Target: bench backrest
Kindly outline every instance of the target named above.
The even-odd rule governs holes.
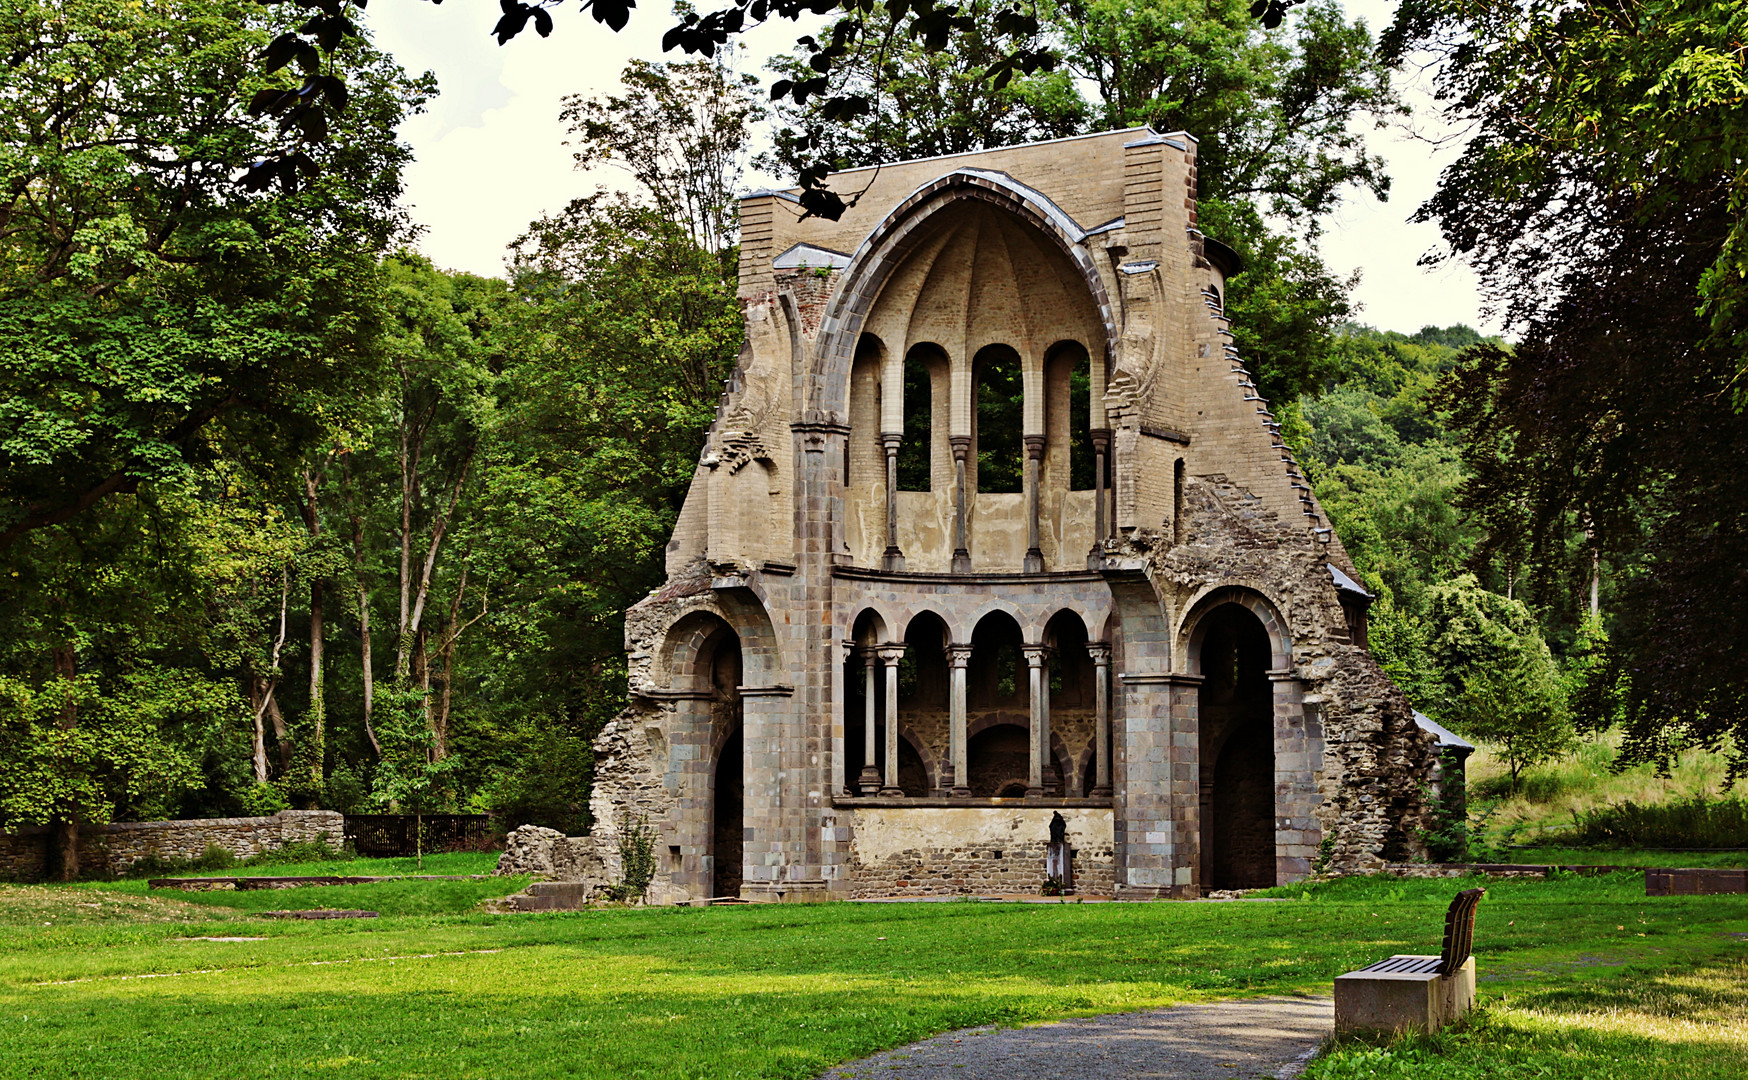
[[[1450,975],[1462,968],[1472,953],[1474,917],[1477,906],[1485,894],[1485,889],[1477,888],[1459,892],[1447,910],[1439,970],[1440,975]]]

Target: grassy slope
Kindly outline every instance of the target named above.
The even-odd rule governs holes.
[[[1697,793],[1719,793],[1727,770],[1722,755],[1700,749],[1681,753],[1667,777],[1659,777],[1652,766],[1642,766],[1616,774],[1611,769],[1620,736],[1613,731],[1581,745],[1572,755],[1526,772],[1515,795],[1508,792],[1508,774],[1504,765],[1484,744],[1470,759],[1467,772],[1473,820],[1488,807],[1494,807],[1487,825],[1494,838],[1514,828],[1516,843],[1558,845],[1560,833],[1571,828],[1574,813],[1628,801],[1644,804],[1664,802]]]
[[[367,922],[289,924],[255,919],[233,908],[151,898],[99,886],[0,890],[0,1037],[0,1076],[260,1076],[276,1072],[346,1076],[807,1077],[841,1061],[960,1025],[1026,1022],[1257,992],[1327,992],[1331,976],[1393,952],[1435,950],[1444,903],[1461,882],[1346,881],[1285,891],[1299,902],[1124,905],[835,905],[567,913],[539,916],[393,915]],[[1748,899],[1736,897],[1645,899],[1637,874],[1596,879],[1494,883],[1477,923],[1485,995],[1512,1000],[1595,982],[1594,1002],[1670,971],[1707,971],[1740,956],[1748,929]],[[261,937],[256,941],[198,941],[200,937]],[[436,883],[439,892],[475,883]]]

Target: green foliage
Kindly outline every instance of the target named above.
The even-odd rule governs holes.
[[[1522,603],[1483,590],[1473,575],[1464,574],[1429,591],[1429,619],[1435,628],[1428,650],[1443,672],[1443,714],[1458,730],[1497,745],[1515,783],[1524,769],[1554,758],[1571,749],[1575,741],[1559,671],[1532,615]]]
[[[289,808],[290,803],[280,789],[270,784],[255,784],[242,794],[241,800],[242,808],[247,816],[267,817]]]
[[[728,248],[737,229],[739,182],[752,130],[768,111],[756,94],[758,79],[750,74],[736,74],[721,57],[660,65],[634,59],[620,75],[624,95],[587,98],[581,95],[567,95],[561,115],[578,147],[573,156],[580,171],[606,161],[629,171],[651,197],[656,213],[688,232],[696,245],[713,253]]]
[[[396,202],[407,151],[392,136],[400,115],[421,103],[428,89],[361,44],[340,54],[340,65],[354,81],[351,107],[322,154],[325,174],[296,196],[263,198],[232,187],[229,177],[264,154],[273,128],[244,114],[248,98],[285,80],[252,73],[253,58],[285,18],[239,0],[123,5],[85,1],[68,4],[14,3],[0,27],[0,45],[9,57],[0,122],[0,172],[10,193],[0,289],[0,540],[9,560],[32,557],[15,549],[20,538],[77,518],[102,502],[148,485],[186,493],[198,486],[198,468],[228,450],[263,459],[296,452],[321,437],[323,416],[346,416],[369,369],[375,257],[404,225]]]
[[[1649,847],[1686,848],[1748,848],[1748,799],[1740,796],[1715,798],[1697,792],[1685,798],[1659,803],[1641,804],[1630,801],[1575,813],[1571,836],[1562,840],[1577,845],[1618,848]]]
[[[900,37],[882,52],[858,52],[837,66],[832,78],[842,92],[866,97],[869,111],[852,117],[827,117],[820,101],[801,107],[788,100],[779,104],[772,151],[759,161],[762,167],[795,175],[822,157],[837,169],[862,167],[911,158],[934,157],[1078,134],[1087,129],[1090,110],[1065,69],[1019,74],[999,89],[988,86],[987,70],[1007,46],[993,26],[997,5],[989,0],[971,0],[961,6],[965,18],[951,30],[945,49],[916,38]],[[773,74],[796,82],[814,77],[813,52],[803,45],[770,63]],[[877,3],[875,17],[886,17],[892,9]]]
[[[303,865],[344,861],[355,857],[343,847],[332,846],[327,836],[323,835],[312,841],[294,841],[250,857],[239,864],[246,867],[261,867],[283,865]]]
[[[1451,251],[1475,265],[1498,310],[1523,333],[1516,349],[1478,347],[1454,375],[1447,393],[1474,478],[1463,499],[1487,524],[1489,554],[1527,567],[1535,600],[1574,625],[1580,605],[1571,602],[1598,565],[1607,568],[1608,662],[1626,726],[1623,762],[1655,761],[1686,740],[1731,752],[1733,777],[1748,770],[1748,684],[1733,647],[1748,627],[1748,594],[1733,541],[1748,525],[1748,502],[1733,467],[1748,449],[1743,373],[1748,364],[1745,127],[1742,108],[1744,15],[1739,6],[1687,0],[1626,8],[1595,2],[1521,5],[1415,0],[1403,4],[1383,44],[1387,56],[1428,49],[1447,118],[1474,134],[1417,218],[1438,222]],[[1601,723],[1613,705],[1599,699],[1586,703],[1587,722]]]
[[[622,812],[617,824],[617,846],[621,864],[620,879],[606,890],[613,899],[629,902],[642,902],[656,873],[655,848],[659,833],[649,824],[647,815],[633,816],[628,808]]]
[[[546,717],[516,728],[508,741],[514,748],[514,755],[499,773],[494,785],[479,796],[507,832],[528,823],[552,828],[571,836],[587,834],[591,821],[588,803],[593,767],[593,752],[587,741],[567,731]]]

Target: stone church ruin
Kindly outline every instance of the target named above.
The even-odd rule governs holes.
[[[548,840],[538,859],[614,878],[617,831],[629,811],[658,830],[655,902],[1040,891],[1053,816],[1062,815],[1078,891],[1147,899],[1289,883],[1321,866],[1361,870],[1422,853],[1437,744],[1366,651],[1366,593],[1235,348],[1221,302],[1237,256],[1197,230],[1195,138],[1135,129],[838,174],[835,189],[863,192],[841,221],[802,220],[793,193],[762,190],[743,199],[739,281],[748,335],[667,550],[668,582],[627,613],[631,704],[599,737],[592,837]]]

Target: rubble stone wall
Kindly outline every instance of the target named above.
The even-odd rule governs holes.
[[[80,830],[79,851],[82,872],[97,875],[125,873],[137,860],[150,856],[165,860],[193,860],[203,855],[210,844],[224,848],[240,859],[276,850],[288,843],[324,840],[336,848],[343,842],[344,816],[338,812],[286,810],[269,817],[228,818],[116,823],[103,826],[86,826]],[[0,834],[0,876],[13,881],[40,881],[48,864],[51,839],[48,827],[29,827]]]

